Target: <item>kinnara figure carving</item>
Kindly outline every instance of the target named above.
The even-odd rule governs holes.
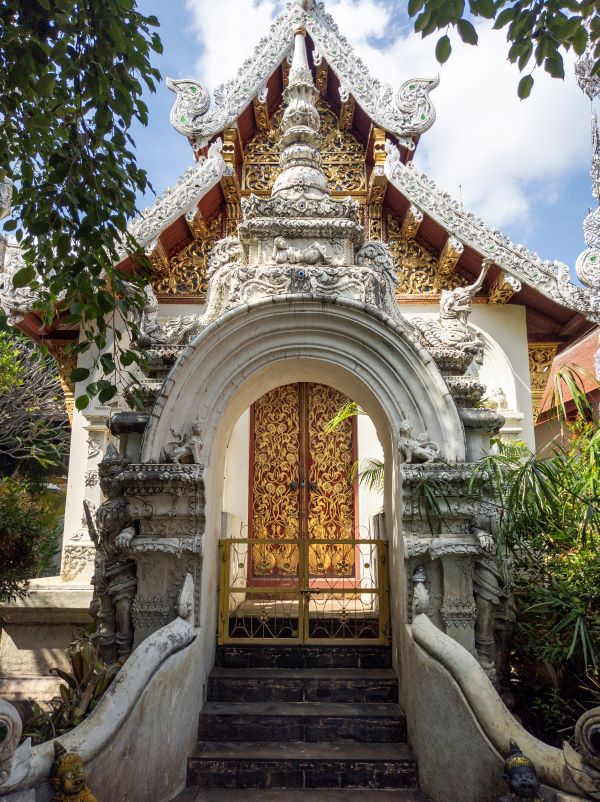
[[[202,438],[202,432],[203,428],[201,420],[197,420],[192,423],[189,434],[184,436],[180,429],[171,425],[171,432],[177,440],[166,445],[164,449],[164,454],[167,461],[177,464],[181,464],[184,460],[198,465],[200,461],[200,455],[203,443]]]
[[[319,243],[315,242],[304,248],[298,248],[288,245],[287,241],[282,237],[275,237],[272,258],[277,264],[306,264],[310,265],[325,264],[330,264],[331,259],[327,254],[325,247]]]
[[[85,507],[89,530],[96,549],[93,580],[94,592],[90,609],[97,622],[97,629],[94,638],[98,639],[104,660],[108,662],[126,659],[131,652],[134,634],[131,613],[131,609],[137,586],[135,561],[130,556],[129,545],[135,534],[135,530],[128,518],[127,505],[119,475],[130,461],[119,455],[114,445],[110,443],[98,468],[101,489],[106,498],[96,513],[96,528],[88,507]]]
[[[415,438],[411,438],[412,425],[407,418],[400,424],[399,433],[398,448],[402,455],[404,463],[429,463],[440,460],[440,450],[438,445],[434,442],[429,440],[426,431]]]

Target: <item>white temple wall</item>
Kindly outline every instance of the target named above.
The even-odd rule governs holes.
[[[241,531],[236,533],[238,537],[248,537],[249,454],[250,442],[250,409],[248,408],[240,417],[234,427],[228,444],[225,461],[225,475],[223,499],[223,511],[238,517],[241,523]]]
[[[379,440],[375,426],[370,417],[366,415],[359,415],[357,419],[358,445],[358,454],[359,464],[362,460],[371,459],[384,460],[383,448]],[[359,509],[359,536],[363,538],[373,536],[371,529],[371,518],[383,511],[383,495],[366,487],[363,483],[359,483],[358,501]]]
[[[495,388],[500,387],[504,394],[507,406],[500,410],[508,420],[502,431],[507,436],[517,437],[525,442],[531,449],[535,448],[534,426],[531,397],[528,348],[525,307],[520,305],[482,304],[474,303],[468,323],[482,332],[486,339],[484,362],[479,371],[481,379],[487,386],[487,397],[491,397]],[[435,319],[439,313],[437,305],[403,303],[400,309],[410,319],[413,315]]]

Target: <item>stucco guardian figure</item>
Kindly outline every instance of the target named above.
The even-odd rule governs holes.
[[[423,433],[414,438],[411,437],[412,425],[407,418],[400,424],[399,433],[398,447],[404,463],[429,463],[440,461],[440,450],[438,445],[428,439],[427,433]]]
[[[90,610],[98,622],[97,630],[94,637],[98,639],[105,662],[113,662],[117,659],[124,660],[129,656],[133,642],[133,626],[131,616],[131,608],[137,585],[135,563],[130,555],[129,546],[135,534],[135,530],[128,518],[127,505],[119,475],[130,461],[120,456],[112,442],[98,468],[101,488],[106,498],[96,513],[96,528],[87,509],[86,510],[90,532],[96,548],[96,555],[93,582],[95,590]]]

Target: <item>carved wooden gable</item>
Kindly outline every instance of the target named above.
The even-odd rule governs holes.
[[[205,302],[207,287],[206,275],[209,255],[216,241],[227,234],[234,235],[237,228],[237,219],[229,213],[227,202],[206,221],[198,215],[190,223],[195,239],[168,258],[158,246],[150,257],[155,270],[153,288],[160,300],[192,300],[201,303]],[[323,168],[333,194],[354,196],[363,206],[366,220],[367,188],[367,155],[365,146],[351,131],[344,128],[325,97],[320,96],[317,103],[321,124]],[[441,273],[439,257],[426,245],[406,235],[400,220],[391,212],[384,210],[386,239],[389,243],[399,279],[398,296],[421,295],[468,285],[468,280],[456,270]],[[244,147],[240,190],[243,197],[251,194],[268,195],[278,173],[283,104],[270,120],[271,124],[260,127]]]
[[[470,282],[456,270],[440,278],[439,271],[439,258],[428,247],[414,239],[403,235],[401,223],[397,217],[388,211],[386,216],[387,238],[399,282],[397,289],[397,296],[418,295],[429,293],[439,293],[441,289],[453,289],[459,286],[467,286]]]
[[[366,189],[366,155],[364,145],[349,131],[341,130],[337,116],[324,98],[320,97],[316,105],[320,116],[321,124],[323,169],[332,192],[345,194],[364,193]],[[258,131],[245,148],[244,161],[243,190],[261,194],[269,193],[279,171],[279,162],[281,127],[283,104],[273,117],[271,128]]]

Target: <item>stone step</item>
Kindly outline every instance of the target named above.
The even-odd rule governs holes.
[[[358,644],[350,646],[327,646],[242,644],[244,645],[227,644],[217,647],[216,660],[216,667],[241,668],[344,668],[387,669],[391,668],[391,649],[387,646],[362,646]]]
[[[329,789],[244,789],[243,796],[236,789],[230,790],[188,788],[171,802],[428,802],[428,798],[418,791],[411,789],[395,789],[391,790],[379,789],[345,789],[341,790]]]
[[[285,742],[264,743],[246,742],[199,742],[188,762],[188,786],[198,786],[204,788],[261,788],[415,788],[417,783],[415,759],[406,744],[366,743],[361,744]]]
[[[198,736],[200,740],[229,741],[242,741],[250,737],[254,741],[358,742],[363,743],[377,742],[396,743],[406,740],[406,724],[403,712],[397,704],[388,703],[262,702],[212,702],[205,703],[199,718]]]
[[[241,669],[216,667],[209,677],[208,698],[213,701],[236,702],[243,698],[255,701],[321,702],[398,702],[398,681],[392,669],[331,668],[327,669],[278,669],[256,668]]]

